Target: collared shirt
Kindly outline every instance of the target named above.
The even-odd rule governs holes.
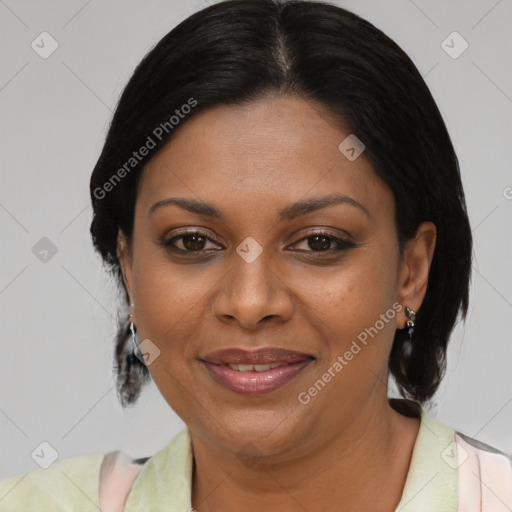
[[[421,422],[402,496],[395,512],[457,512],[457,469],[449,457],[454,455],[448,453],[445,460],[442,455],[445,450],[453,449],[454,430],[430,417],[421,408]],[[143,510],[150,499],[151,509],[160,512],[186,512],[191,510],[191,488],[193,459],[189,429],[183,429],[166,448],[155,455],[147,462],[135,481],[125,506],[125,512],[135,512]]]
[[[428,416],[421,407],[417,408],[421,421],[401,499],[394,512],[461,512],[462,500],[473,500],[471,505],[463,507],[464,512],[477,512],[481,510],[500,511],[512,510],[512,494],[508,494],[512,486],[512,462],[508,456],[489,446],[458,433],[451,428]],[[57,461],[47,469],[36,469],[0,482],[0,512],[58,512],[62,511],[99,512],[99,480],[104,454],[89,454]],[[189,429],[185,428],[170,441],[164,448],[148,459],[139,469],[125,503],[124,512],[192,512],[191,496],[193,461],[193,453]],[[474,458],[473,465],[464,461],[468,454],[460,445],[456,445],[457,434],[460,442],[471,452],[471,445],[479,447],[479,452],[492,458],[493,464],[485,465],[483,474],[478,473],[481,459]],[[459,486],[460,467],[465,467],[464,488],[462,495]],[[476,484],[484,490],[486,496],[475,494]],[[485,466],[492,467],[494,472],[485,472]],[[473,473],[475,478],[474,483],[469,481]],[[491,504],[482,508],[482,502]],[[494,471],[498,468],[499,475]]]

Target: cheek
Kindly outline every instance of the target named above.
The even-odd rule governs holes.
[[[210,282],[209,273],[199,277],[197,271],[192,275],[192,266],[179,268],[160,257],[152,255],[145,256],[141,252],[140,259],[134,261],[134,293],[141,306],[137,310],[137,319],[139,340],[149,339],[159,348],[159,356],[147,367],[159,392],[180,417],[187,418],[187,423],[193,424],[197,418],[189,416],[192,397],[197,401],[204,393],[191,378],[191,367],[197,354],[194,350],[200,337],[200,327],[205,318],[204,297],[207,291],[213,286],[214,282]]]
[[[396,311],[392,307],[396,300],[396,274],[393,256],[385,260],[376,256],[384,248],[375,248],[359,250],[346,265],[342,265],[328,276],[323,273],[309,273],[307,281],[307,286],[303,285],[297,293],[303,299],[302,313],[319,334],[325,358],[322,367],[322,371],[340,356],[347,354],[352,370],[346,373],[358,372],[363,367],[370,368],[375,374],[385,365],[396,328]],[[391,246],[386,254],[393,254]]]
[[[363,249],[352,256],[351,260],[328,273],[324,272],[310,272],[306,281],[302,275],[294,281],[300,286],[295,288],[298,295],[303,297],[306,310],[310,310],[327,322],[342,325],[365,326],[369,321],[373,322],[392,305],[396,294],[396,272],[390,257],[388,261],[383,261],[379,258],[375,258],[373,251]]]
[[[180,358],[184,353],[184,347],[192,345],[187,342],[199,325],[205,314],[204,296],[215,283],[211,272],[200,273],[190,265],[177,266],[172,264],[160,253],[160,249],[150,251],[141,251],[134,261],[134,276],[133,283],[135,296],[140,305],[137,309],[137,322],[139,331],[141,335],[152,340],[160,349],[164,358],[170,352],[180,351]]]

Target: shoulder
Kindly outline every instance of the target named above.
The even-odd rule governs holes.
[[[505,510],[512,510],[512,455],[459,431],[430,418],[424,418],[430,428],[434,427],[438,434],[442,431],[449,435],[449,444],[446,443],[447,438],[445,437],[437,450],[440,456],[440,464],[452,468],[456,473],[458,503],[461,510],[481,510],[482,512],[500,510],[506,504]]]
[[[46,469],[38,468],[0,481],[0,512],[27,512],[27,510],[42,512],[56,512],[74,510],[97,512],[104,509],[105,504],[111,505],[117,503],[118,497],[124,494],[123,487],[131,484],[149,457],[134,459],[122,451],[115,451],[105,454],[99,453],[83,455],[58,460]]]
[[[468,506],[475,505],[480,501],[483,512],[487,510],[500,510],[503,505],[512,511],[512,455],[504,452],[490,445],[455,430],[454,436],[457,449],[457,463],[460,503]]]
[[[492,446],[462,433],[428,414],[419,404],[416,408],[422,417],[401,502],[397,510],[409,511],[428,510],[443,510],[447,512],[454,512],[458,510],[477,510],[483,512],[492,512],[500,510],[512,510],[512,457]]]
[[[97,453],[72,457],[58,460],[45,469],[39,468],[0,481],[0,511],[19,512],[30,510],[59,512],[79,506],[82,511],[98,512],[98,491],[100,470],[105,454]]]

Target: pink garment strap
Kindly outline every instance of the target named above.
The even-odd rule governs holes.
[[[455,439],[457,447],[458,485],[458,512],[482,512],[481,496],[480,465],[477,449],[468,443],[457,434],[455,434]]]
[[[480,444],[481,448],[468,442],[456,433],[455,440],[457,447],[458,481],[458,512],[510,512],[512,508],[512,458],[496,450],[488,450],[485,445],[475,440],[470,440]]]
[[[100,471],[99,498],[100,508],[101,512],[122,512],[134,481],[144,466],[141,464],[134,464],[129,456],[121,451],[115,451],[106,454],[103,460]]]

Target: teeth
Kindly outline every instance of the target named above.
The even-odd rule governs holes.
[[[231,369],[244,372],[251,371],[261,372],[271,370],[269,369],[275,368],[281,366],[281,363],[274,363],[270,364],[255,364],[257,365],[249,364],[227,364]]]

